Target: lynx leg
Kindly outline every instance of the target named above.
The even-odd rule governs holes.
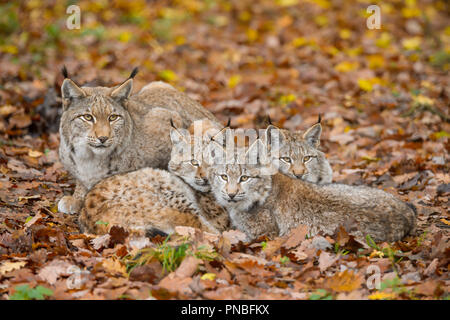
[[[87,192],[87,189],[80,183],[78,181],[74,192],[72,196],[65,196],[61,198],[58,204],[58,211],[68,214],[74,214],[79,212],[82,207],[84,198]]]

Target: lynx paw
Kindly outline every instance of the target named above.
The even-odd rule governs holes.
[[[77,199],[72,196],[65,196],[59,201],[58,206],[58,211],[68,214],[74,214],[79,212],[81,208],[83,202]]]

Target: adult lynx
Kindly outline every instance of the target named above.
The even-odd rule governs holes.
[[[63,69],[65,79],[62,85],[63,111],[60,127],[60,135],[61,139],[59,153],[61,161],[66,169],[77,179],[74,195],[62,197],[57,207],[63,213],[77,213],[81,207],[86,192],[102,179],[115,174],[136,170],[143,167],[166,168],[170,157],[171,147],[169,133],[171,120],[179,127],[186,127],[196,119],[207,118],[214,122],[218,122],[214,116],[199,104],[167,84],[160,82],[151,83],[145,87],[136,95],[131,95],[136,68],[124,83],[115,87],[80,87],[67,77],[67,71]]]

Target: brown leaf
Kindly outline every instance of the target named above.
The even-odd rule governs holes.
[[[338,244],[342,247],[349,241],[350,237],[346,230],[345,230],[343,226],[339,226],[336,235],[336,240]]]
[[[322,272],[326,270],[332,265],[334,264],[334,263],[337,259],[338,258],[334,255],[329,254],[328,252],[322,251],[319,257],[319,268],[321,272]]]
[[[16,127],[21,129],[24,128],[28,127],[32,122],[30,116],[26,114],[18,114],[20,115],[15,115],[10,118],[9,121],[11,128]]]
[[[291,230],[289,238],[286,241],[283,245],[286,249],[290,249],[295,247],[299,245],[305,238],[308,232],[308,226],[304,225],[298,225],[295,229]]]
[[[199,259],[193,256],[187,256],[181,263],[180,265],[175,272],[176,276],[182,278],[186,277],[190,277],[196,272],[198,265],[202,263],[202,260]]]
[[[38,277],[47,282],[51,285],[54,285],[59,277],[62,275],[67,275],[68,273],[68,269],[73,265],[66,261],[60,260],[53,260],[39,271],[38,276]]]
[[[441,283],[440,281],[434,280],[430,280],[422,283],[418,285],[414,288],[414,292],[418,294],[429,296],[431,296],[438,295],[439,291],[439,287]]]
[[[117,244],[121,244],[125,243],[125,241],[129,234],[123,227],[117,226],[113,225],[109,231],[110,239],[109,247],[113,247]]]
[[[357,274],[350,270],[345,270],[345,271],[337,273],[330,278],[326,279],[325,285],[334,291],[339,292],[350,292],[355,290],[359,288],[363,282],[363,278],[361,275]]]
[[[161,264],[157,261],[156,261],[151,262],[151,263],[140,266],[134,267],[129,276],[130,281],[137,281],[148,282],[154,284],[156,284],[161,277],[162,273],[162,268]]]

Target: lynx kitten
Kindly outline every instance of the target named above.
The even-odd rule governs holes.
[[[282,173],[294,179],[300,179],[314,183],[321,184],[332,183],[332,169],[323,152],[318,150],[322,130],[319,116],[319,122],[312,126],[305,132],[293,132],[270,125],[266,130],[263,140],[266,144],[274,166]]]
[[[60,127],[60,135],[61,139],[59,152],[61,161],[66,169],[76,178],[76,187],[73,196],[65,196],[59,201],[58,208],[63,213],[77,213],[81,207],[85,193],[102,179],[115,174],[132,171],[144,167],[167,168],[171,149],[169,133],[171,119],[179,127],[186,127],[196,119],[208,118],[213,122],[217,121],[213,115],[199,104],[167,84],[160,82],[151,83],[145,87],[137,95],[131,95],[133,84],[133,78],[137,72],[136,68],[127,80],[120,85],[112,88],[102,87],[80,87],[67,77],[67,71],[63,69],[65,79],[62,85],[63,112]]]
[[[415,226],[416,214],[414,207],[381,190],[367,187],[338,184],[317,185],[298,179],[293,179],[279,173],[272,176],[261,174],[261,164],[217,164],[212,167],[209,178],[213,193],[219,204],[226,208],[234,225],[240,226],[242,231],[250,237],[255,237],[255,232],[246,225],[246,219],[258,219],[258,215],[271,215],[273,219],[271,231],[277,229],[280,236],[286,235],[293,228],[299,224],[308,225],[312,236],[320,231],[327,233],[333,233],[336,228],[350,220],[356,220],[357,228],[351,232],[358,238],[362,239],[368,234],[376,241],[397,241],[413,230]],[[248,149],[247,153],[263,154],[267,152],[264,143],[258,140]],[[215,144],[212,148],[216,154],[224,153],[222,146]],[[261,230],[267,229],[267,219],[261,221],[258,225]]]

